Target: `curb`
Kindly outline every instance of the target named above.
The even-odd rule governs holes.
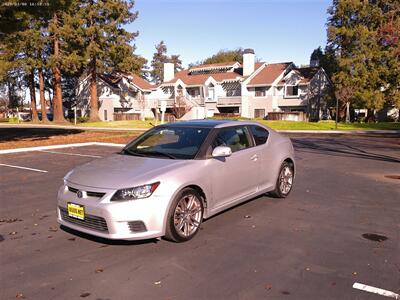
[[[45,125],[25,124],[0,124],[0,128],[38,128],[59,129],[63,129],[78,130],[111,131],[134,131],[143,132],[151,128],[152,127],[144,128],[120,128],[98,127],[88,127],[82,126],[54,125]]]

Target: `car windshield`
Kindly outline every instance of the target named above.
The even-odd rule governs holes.
[[[123,149],[122,154],[131,155],[151,157],[157,157],[171,159],[193,159],[197,154],[200,148],[210,131],[210,128],[174,127],[157,127],[149,131],[130,143]]]

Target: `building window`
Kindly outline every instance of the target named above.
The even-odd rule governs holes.
[[[187,88],[187,90],[188,94],[192,97],[199,97],[200,95],[200,89],[198,88]]]
[[[286,91],[285,96],[290,97],[294,97],[299,96],[299,90],[298,86],[286,86]]]
[[[264,118],[265,116],[265,109],[255,109],[254,112],[254,118]]]
[[[255,90],[255,97],[265,97],[266,95],[266,88],[264,87],[256,87]]]

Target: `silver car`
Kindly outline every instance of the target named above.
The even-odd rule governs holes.
[[[77,167],[68,173],[58,193],[58,222],[67,227],[93,235],[110,239],[121,239],[132,240],[154,238],[164,236],[168,239],[177,242],[189,241],[198,231],[203,220],[239,203],[268,192],[277,197],[285,198],[290,192],[294,182],[295,172],[294,151],[290,139],[258,123],[247,121],[204,120],[179,122],[156,126],[126,145],[121,152]]]

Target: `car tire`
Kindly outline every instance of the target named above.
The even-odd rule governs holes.
[[[284,161],[281,166],[276,183],[276,187],[273,191],[269,193],[272,196],[276,198],[283,198],[287,197],[290,193],[292,189],[294,182],[294,168],[292,163],[285,161]]]
[[[190,188],[185,188],[176,196],[170,207],[167,218],[165,238],[174,242],[184,242],[193,238],[199,230],[202,222],[204,209],[202,196],[195,190]]]

